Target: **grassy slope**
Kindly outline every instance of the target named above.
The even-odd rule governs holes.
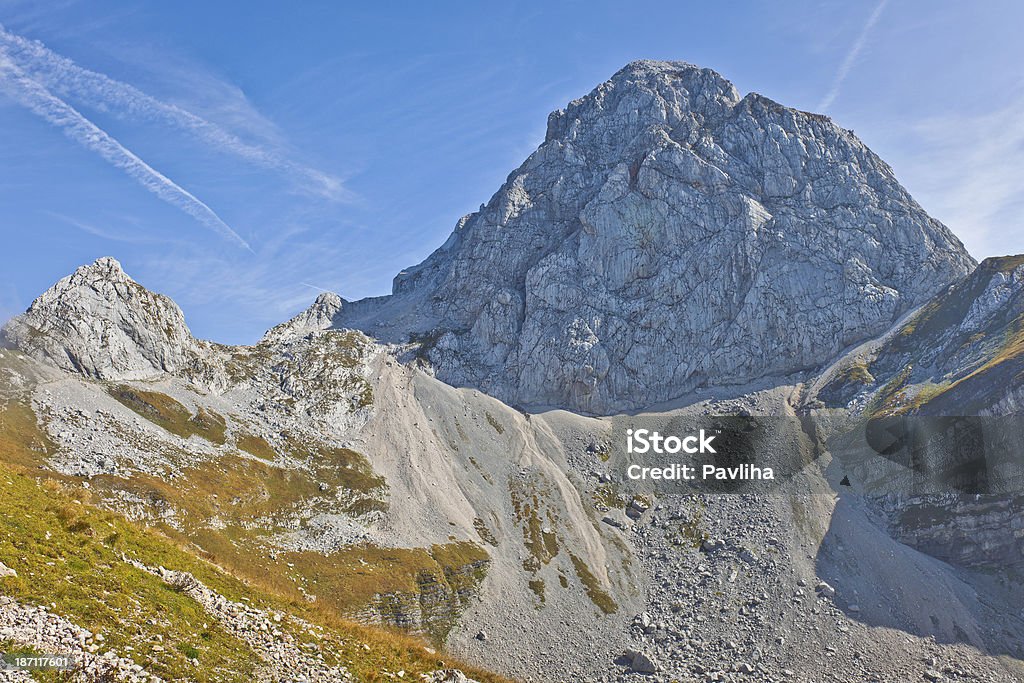
[[[443,641],[465,601],[465,594],[483,579],[488,554],[472,543],[453,543],[432,548],[386,549],[364,546],[345,548],[328,556],[314,552],[281,553],[272,557],[266,543],[268,535],[287,531],[299,510],[327,513],[342,511],[357,515],[386,509],[386,482],[374,473],[366,458],[353,450],[314,444],[284,433],[277,450],[263,438],[241,433],[237,438],[237,447],[261,459],[230,454],[186,468],[174,479],[137,473],[128,478],[102,474],[90,480],[96,492],[115,497],[125,491],[142,504],[155,519],[163,509],[174,511],[174,522],[161,525],[164,532],[181,542],[194,544],[204,556],[240,576],[255,577],[278,592],[299,600],[310,594],[341,613],[356,614],[372,608],[390,623],[407,623],[420,602],[424,590],[431,591],[422,629],[436,642]],[[215,443],[225,443],[223,430],[214,434],[194,428],[199,416],[165,394],[119,385],[107,390],[116,398],[143,417],[179,436],[196,435]],[[287,469],[271,464],[283,453],[307,466]],[[332,498],[335,489],[344,492],[341,501]]]
[[[390,680],[385,672],[421,673],[456,664],[426,650],[421,641],[400,634],[355,624],[343,618],[330,599],[309,603],[271,567],[247,565],[245,572],[229,573],[200,557],[185,537],[173,538],[155,529],[142,527],[92,505],[91,494],[75,482],[38,469],[52,446],[36,425],[34,413],[24,404],[9,399],[0,408],[0,561],[18,570],[19,578],[1,580],[0,591],[26,602],[57,605],[53,611],[92,631],[104,633],[106,643],[126,653],[124,646],[134,647],[133,658],[165,678],[226,681],[247,679],[258,663],[254,653],[215,623],[189,598],[166,587],[160,580],[121,561],[121,553],[151,565],[191,572],[206,585],[233,600],[292,613],[326,629],[325,648],[363,681]],[[501,677],[459,666],[482,681],[501,681]],[[199,668],[187,663],[187,657],[199,653]],[[334,570],[333,578],[344,582],[345,571]],[[242,565],[246,558],[240,554],[234,558]]]
[[[223,417],[214,412],[201,409],[193,416],[187,408],[172,398],[162,393],[142,390],[125,385],[116,385],[107,389],[110,395],[128,408],[172,433],[183,438],[197,435],[217,445],[223,445],[226,441],[226,423]]]

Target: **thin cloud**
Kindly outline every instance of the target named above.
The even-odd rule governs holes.
[[[333,293],[332,291],[303,281],[298,284],[322,293]]]
[[[152,244],[156,243],[183,244],[181,241],[164,239],[141,233],[115,233],[98,227],[90,223],[53,211],[43,211],[45,215],[60,221],[85,233],[109,241],[130,244]]]
[[[888,0],[881,0],[872,12],[853,45],[842,62],[834,78],[831,88],[818,105],[816,110],[825,113],[839,95],[842,85],[864,47],[871,31],[878,21],[886,5]]]
[[[247,242],[229,226],[207,205],[192,194],[152,167],[64,101],[27,75],[0,52],[0,86],[17,102],[64,132],[66,136],[99,155],[109,163],[124,172],[162,200],[180,209],[219,234],[252,252]]]
[[[964,242],[973,255],[979,258],[1024,252],[1024,229],[1020,228],[1018,217],[1024,209],[1024,119],[1019,115],[1024,103],[1023,92],[996,109],[976,114],[950,114],[906,124],[893,130],[903,138],[913,140],[915,152],[899,163],[900,169],[906,169],[907,186],[926,209],[947,224]]]
[[[286,230],[283,237],[277,236],[261,244],[256,258],[238,259],[226,254],[189,245],[141,254],[133,269],[145,274],[143,284],[168,294],[185,310],[206,309],[215,301],[229,301],[233,310],[245,324],[231,336],[212,334],[209,326],[221,328],[223,321],[219,319],[191,320],[193,332],[202,338],[212,338],[221,343],[254,343],[271,327],[307,308],[317,296],[314,292],[328,291],[297,278],[295,274],[309,269],[329,283],[338,277],[338,260],[328,239],[314,236],[299,243],[292,243],[292,237],[304,233]]]
[[[25,75],[61,97],[81,100],[98,109],[106,111],[122,118],[162,123],[186,132],[223,152],[229,153],[256,165],[283,173],[295,180],[300,187],[328,200],[351,200],[352,196],[340,179],[316,169],[299,164],[283,156],[279,151],[250,144],[224,128],[176,105],[159,100],[133,86],[80,66],[70,59],[57,54],[38,41],[30,40],[9,31],[0,23],[0,49]]]

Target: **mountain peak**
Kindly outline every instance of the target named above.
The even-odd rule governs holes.
[[[335,319],[343,309],[345,302],[339,295],[333,292],[322,292],[309,307],[288,321],[278,325],[267,331],[262,340],[264,342],[278,342],[305,337],[313,333],[332,327]]]
[[[25,313],[10,320],[1,332],[6,341],[30,356],[47,360],[61,368],[100,379],[144,379],[189,367],[197,352],[197,342],[188,330],[181,309],[166,296],[151,292],[134,281],[114,258],[103,257],[90,264],[81,266],[37,298]]]
[[[513,404],[601,413],[640,408],[675,399],[699,387],[746,383],[820,367],[849,346],[886,330],[896,318],[974,268],[974,261],[947,227],[929,217],[896,180],[890,168],[855,137],[823,116],[788,108],[758,94],[741,98],[733,85],[716,72],[683,62],[634,61],[583,97],[550,115],[546,139],[479,211],[461,219],[451,237],[425,261],[396,276],[393,297],[348,305],[338,321],[399,342],[402,334],[437,340],[429,353],[439,378],[452,384],[474,386]]]
[[[740,101],[740,96],[733,84],[713,70],[680,61],[637,60],[628,64],[585,96],[572,101],[564,108],[549,114],[546,141],[560,140],[568,141],[591,132],[605,137],[608,126],[619,129],[618,139],[626,142],[653,125],[677,126],[688,117],[714,117],[724,115]]]
[[[663,60],[639,59],[629,62],[611,76],[607,82],[633,81],[662,76],[676,80],[681,80],[696,77],[707,77],[718,83],[732,85],[729,81],[720,74],[712,69],[704,67],[682,60]]]
[[[127,276],[118,260],[109,256],[105,256],[97,259],[94,263],[82,266],[78,270],[88,270],[118,278],[126,278]]]

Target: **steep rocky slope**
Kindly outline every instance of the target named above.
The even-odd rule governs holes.
[[[290,330],[282,328],[254,347],[206,346],[208,369],[161,374],[146,381],[100,380],[36,361],[22,351],[0,350],[5,395],[3,463],[51,480],[113,513],[149,525],[265,592],[336,615],[409,628],[497,671],[535,680],[627,680],[647,670],[658,680],[726,680],[756,676],[763,680],[818,680],[823,669],[835,680],[908,680],[935,675],[997,681],[1021,680],[1015,658],[1024,623],[998,606],[1015,603],[1021,594],[1020,580],[995,558],[978,573],[930,558],[891,538],[900,536],[865,498],[837,484],[847,462],[832,462],[798,414],[807,404],[809,388],[765,383],[717,390],[665,413],[611,418],[584,417],[565,411],[524,414],[472,389],[454,389],[426,373],[411,346],[382,346],[357,332],[324,328],[323,299]],[[810,465],[769,495],[680,494],[631,485],[622,478],[621,449],[611,444],[630,420],[685,420],[735,414],[782,416],[785,450],[795,448]],[[203,580],[185,590],[236,638],[262,638],[239,626],[272,617],[210,595]],[[19,626],[4,632],[24,646],[49,647],[29,637],[32,624],[49,618],[27,607],[44,596],[0,589],[17,600],[7,605]],[[23,574],[47,563],[27,560],[22,546],[0,547],[0,561]],[[258,668],[245,644],[233,654],[198,647],[202,668],[225,656]],[[58,601],[56,632],[78,633],[77,605]],[[194,378],[221,374],[226,384],[214,392]],[[121,668],[158,671],[129,652]],[[63,523],[72,536],[88,530],[69,517]],[[312,662],[310,672],[326,672],[332,664]]]
[[[731,83],[712,71],[677,62],[633,62],[583,98],[550,115],[546,139],[481,210],[462,219],[447,242],[424,262],[396,276],[393,296],[348,304],[339,315],[340,325],[363,328],[382,338],[403,341],[408,334],[425,341],[439,377],[452,384],[477,387],[509,403],[604,413],[647,406],[684,395],[696,387],[738,384],[820,366],[848,346],[883,332],[897,317],[969,271],[974,263],[953,234],[923,211],[897,182],[890,168],[853,136],[826,117],[789,109],[754,93],[741,98]]]
[[[1024,463],[1019,446],[1024,437],[1019,408],[1024,377],[1022,323],[1024,312],[1024,258],[1016,256],[987,259],[969,276],[949,286],[878,341],[852,352],[817,380],[809,392],[826,405],[866,415],[865,429],[898,446],[884,458],[869,448],[848,454],[844,465],[859,489],[871,500],[895,537],[932,555],[963,566],[1000,570],[1024,567],[1024,527],[1018,513],[1024,503]]]
[[[820,397],[832,405],[841,406],[871,397],[873,412],[930,415],[1000,415],[1019,411],[1024,372],[1024,257],[987,258],[970,276],[955,283],[931,300],[869,354],[858,354],[841,364],[840,370],[820,392]]]
[[[11,414],[39,429],[45,444],[29,462],[6,461],[47,471],[47,475],[86,488],[98,504],[187,544],[241,578],[270,586],[297,601],[311,600],[340,616],[408,629],[438,644],[448,640],[469,640],[484,627],[491,638],[514,639],[542,606],[565,643],[578,639],[577,623],[597,620],[589,638],[605,635],[605,654],[584,667],[592,674],[613,659],[614,635],[642,596],[627,545],[605,526],[565,460],[565,449],[545,424],[476,391],[455,389],[398,360],[406,350],[378,345],[358,331],[323,329],[321,311],[337,302],[322,296],[306,313],[272,331],[255,347],[227,347],[194,340],[182,322],[182,337],[202,352],[186,367],[133,380],[111,370],[128,346],[64,334],[63,329],[114,329],[158,298],[131,280],[111,258],[82,268],[72,285],[63,280],[8,326],[7,342],[19,350],[0,350],[0,368]],[[523,662],[492,662],[506,671],[531,672],[547,640],[539,637],[519,644]],[[488,611],[473,617],[464,613],[479,603],[517,611],[519,620],[492,620]],[[42,334],[21,335],[30,324],[46,329],[69,312],[78,317],[45,342]],[[66,345],[91,358],[90,368],[106,368],[104,378],[52,351]],[[73,307],[94,292],[103,292],[103,304]]]

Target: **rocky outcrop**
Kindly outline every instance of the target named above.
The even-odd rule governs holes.
[[[354,680],[344,666],[330,666],[325,662],[323,654],[319,649],[306,646],[296,636],[296,629],[310,633],[315,631],[310,623],[292,616],[286,622],[282,613],[258,609],[241,602],[234,602],[204,585],[190,573],[172,570],[161,567],[149,567],[140,562],[126,559],[128,563],[137,568],[157,575],[174,590],[188,596],[202,607],[203,611],[234,636],[251,648],[265,663],[265,671],[259,672],[270,680],[299,680],[317,683]]]
[[[870,399],[869,410],[877,414],[958,415],[1006,415],[1019,411],[1024,390],[1024,255],[985,259],[969,276],[945,288],[868,354],[846,360],[822,389],[819,397],[832,406],[844,406],[857,397]]]
[[[968,272],[975,265],[958,240],[942,225],[928,216],[896,180],[891,169],[850,132],[825,117],[787,108],[755,93],[741,97],[732,84],[713,71],[683,63],[643,61],[630,64],[586,96],[549,116],[546,139],[481,210],[460,220],[449,240],[424,262],[397,275],[392,297],[352,303],[342,313],[340,322],[396,338],[409,334],[430,341],[429,355],[442,379],[454,384],[475,386],[510,403],[557,406],[597,413],[634,408],[677,397],[698,386],[737,383],[818,367],[849,345],[880,333],[904,312]]]
[[[80,267],[71,275],[62,279],[35,300],[25,313],[11,320],[3,329],[3,340],[32,357],[49,362],[62,369],[105,380],[149,379],[165,373],[198,372],[211,352],[208,344],[196,340],[187,328],[181,309],[168,297],[150,292],[130,278],[114,258],[104,257],[91,264]]]
[[[332,292],[324,292],[319,295],[311,306],[288,321],[271,328],[263,337],[262,342],[280,342],[307,336],[313,333],[330,328],[344,305],[344,299]]]
[[[1000,569],[1012,567],[1024,567],[1024,522],[1019,513],[1024,500],[1024,495],[964,495],[949,493],[942,495],[923,496],[909,499],[885,498],[875,501],[878,508],[886,513],[890,530],[898,540],[928,554],[961,566]]]
[[[421,571],[415,576],[415,591],[382,593],[374,596],[370,604],[355,612],[361,622],[378,623],[424,634],[439,643],[443,643],[448,634],[458,623],[460,616],[473,600],[478,598],[480,585],[490,565],[490,559],[475,559],[462,565],[454,566],[439,566],[436,571],[427,570]]]
[[[22,604],[5,595],[0,595],[0,642],[10,643],[55,656],[68,656],[83,680],[102,681],[124,681],[130,683],[160,683],[163,679],[146,671],[130,657],[123,656],[113,649],[100,650],[102,638],[42,606]],[[0,660],[0,680],[36,680],[26,670],[8,669]],[[24,672],[24,679],[18,676]]]
[[[1024,488],[1024,465],[1019,446],[1024,431],[1018,418],[1024,383],[1024,256],[985,259],[970,275],[944,289],[868,353],[856,353],[839,366],[817,396],[833,407],[851,407],[867,416],[868,441],[878,452],[866,451],[867,457],[844,461],[844,467],[882,515],[892,536],[926,553],[961,566],[999,568],[1024,565],[1024,529],[1018,515]]]

